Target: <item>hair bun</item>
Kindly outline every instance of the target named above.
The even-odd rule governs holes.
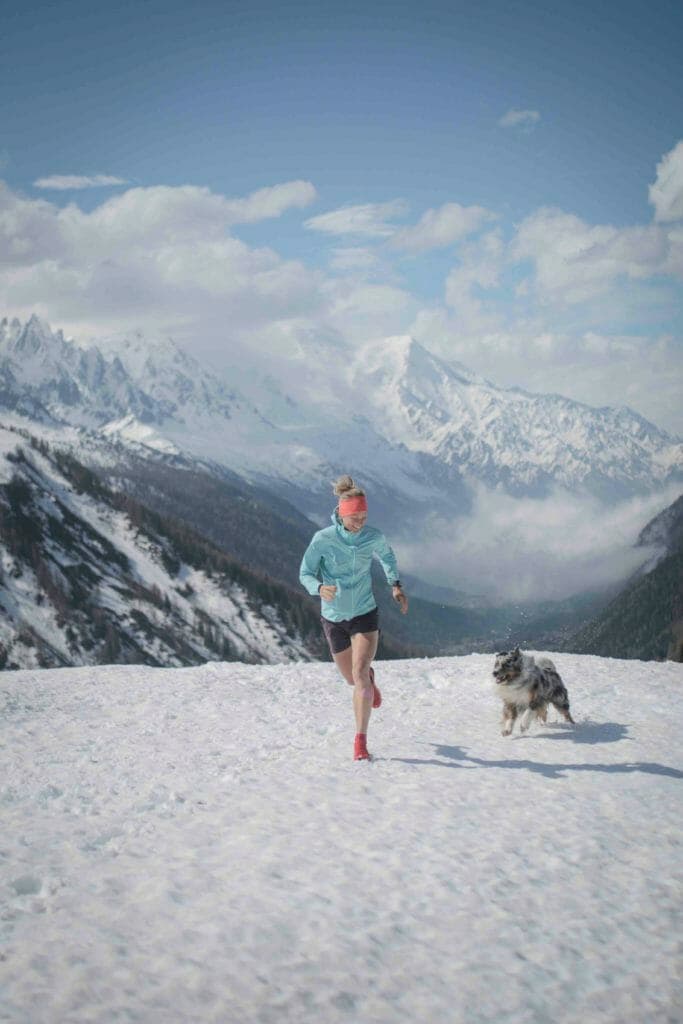
[[[333,486],[334,495],[341,496],[350,491],[356,489],[353,479],[348,475],[344,475],[337,479]]]

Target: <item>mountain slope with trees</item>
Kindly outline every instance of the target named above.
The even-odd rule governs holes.
[[[660,556],[655,565],[632,580],[597,617],[573,637],[569,647],[573,651],[617,658],[664,659],[683,661],[683,494],[642,530],[637,544],[642,546],[657,544],[660,549]]]
[[[110,490],[96,475],[67,453],[52,450],[42,440],[26,439],[2,429],[2,479],[0,486],[0,603],[3,613],[0,629],[0,664],[5,668],[123,662],[157,665],[188,665],[216,659],[264,662],[311,659],[325,654],[314,604],[296,590],[240,564],[185,524],[159,515],[129,496]]]

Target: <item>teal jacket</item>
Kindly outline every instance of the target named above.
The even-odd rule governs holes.
[[[382,531],[367,525],[357,533],[349,532],[344,528],[335,511],[332,516],[333,525],[317,532],[313,537],[302,559],[299,577],[301,583],[310,594],[317,596],[320,583],[336,585],[337,591],[333,602],[321,601],[321,613],[324,618],[334,622],[345,620],[367,613],[377,607],[372,589],[371,568],[373,556],[377,557],[382,567],[388,583],[393,585],[399,578],[395,556]]]

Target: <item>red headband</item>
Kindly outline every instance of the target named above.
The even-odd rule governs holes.
[[[338,509],[340,517],[343,517],[368,510],[367,500],[365,496],[359,495],[340,499]]]

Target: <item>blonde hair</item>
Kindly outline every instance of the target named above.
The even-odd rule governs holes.
[[[334,494],[340,498],[360,497],[365,495],[365,491],[361,488],[357,487],[353,479],[348,474],[340,477],[334,482],[333,487]]]

